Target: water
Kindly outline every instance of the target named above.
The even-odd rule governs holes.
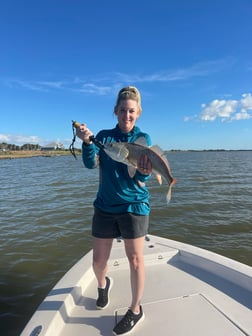
[[[35,309],[48,292],[72,265],[91,248],[90,224],[93,210],[92,205],[98,185],[98,171],[84,169],[80,157],[77,162],[71,156],[61,157],[39,157],[26,159],[0,160],[0,251],[1,255],[0,268],[0,323],[2,335],[13,336],[19,335]],[[172,200],[168,207],[166,204],[167,185],[159,186],[153,177],[148,183],[151,196],[151,220],[150,233],[192,244],[224,255],[252,266],[252,151],[243,151],[239,152],[179,152],[167,153],[174,176],[179,180],[173,189]]]

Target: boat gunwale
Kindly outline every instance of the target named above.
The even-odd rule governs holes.
[[[145,257],[148,265],[160,263],[165,263],[183,270],[188,273],[194,274],[200,271],[213,274],[217,277],[232,283],[243,289],[252,293],[252,267],[249,266],[207,250],[187,244],[152,235],[149,235],[145,245],[151,248],[150,254]],[[92,250],[79,259],[65,274],[56,284],[41,303],[22,332],[20,336],[33,336],[33,331],[40,326],[42,326],[41,333],[37,334],[40,336],[46,335],[57,334],[64,325],[67,316],[71,315],[71,311],[78,302],[78,298],[84,294],[86,289],[95,277],[92,268]],[[123,244],[117,243],[115,239],[113,246],[110,262],[110,267],[114,262],[119,260],[123,268],[127,263],[127,258],[116,258],[116,253],[124,248]]]

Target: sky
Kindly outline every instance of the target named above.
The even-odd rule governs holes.
[[[57,140],[68,148],[72,138],[71,120],[76,120],[87,125],[95,134],[100,130],[112,128],[118,123],[113,113],[117,93],[123,86],[135,85],[141,91],[143,112],[136,124],[143,131],[149,133],[153,142],[165,150],[240,149],[252,149],[252,0],[131,0],[125,1],[111,0],[1,0],[0,5],[0,142],[21,145],[28,143],[44,145]],[[77,148],[82,144],[77,140]]]

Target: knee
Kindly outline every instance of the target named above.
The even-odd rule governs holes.
[[[137,271],[142,267],[144,263],[143,258],[143,256],[140,256],[136,254],[133,254],[128,256],[129,263],[132,269],[136,271]]]

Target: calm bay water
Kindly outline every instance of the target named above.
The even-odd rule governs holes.
[[[90,224],[93,210],[92,203],[95,197],[98,184],[98,170],[88,170],[83,167],[80,156],[76,162],[71,156],[39,157],[26,159],[0,160],[0,251],[1,255],[0,268],[0,323],[2,335],[11,336],[19,335],[34,311],[48,292],[72,265],[91,248]],[[174,188],[171,202],[167,207],[165,197],[168,185],[159,186],[154,177],[148,182],[151,198],[151,214],[150,233],[192,244],[224,255],[252,266],[252,151],[233,151],[228,152],[179,152],[167,153],[174,176],[179,180]]]

